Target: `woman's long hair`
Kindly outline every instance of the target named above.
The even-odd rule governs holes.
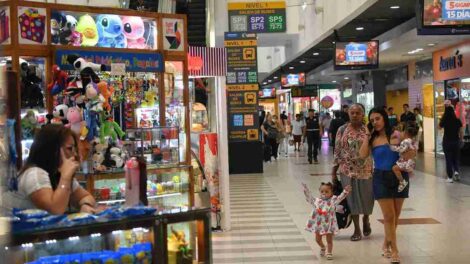
[[[444,113],[441,119],[440,124],[441,127],[445,125],[446,123],[450,122],[454,122],[458,120],[459,120],[456,115],[452,106],[446,106],[445,109]]]
[[[29,156],[25,164],[18,175],[20,175],[28,169],[34,167],[38,167],[46,171],[49,176],[53,190],[56,189],[60,179],[60,174],[58,170],[61,163],[61,148],[69,137],[73,137],[75,146],[78,147],[76,137],[72,130],[61,125],[55,124],[49,124],[44,126],[36,133],[34,141],[31,146]]]
[[[393,132],[393,129],[389,121],[388,114],[383,108],[379,107],[375,107],[369,112],[368,119],[369,120],[368,127],[369,131],[372,131],[371,137],[369,143],[371,145],[375,138],[379,136],[379,132],[375,131],[373,127],[370,119],[371,115],[375,113],[381,115],[384,121],[384,125],[385,133],[388,141],[389,143]]]

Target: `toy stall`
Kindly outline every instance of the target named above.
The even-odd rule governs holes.
[[[175,211],[181,215],[194,206],[194,189],[199,187],[193,177],[193,157],[189,146],[190,140],[189,96],[187,64],[186,15],[161,14],[112,8],[102,9],[91,7],[40,3],[20,0],[16,1],[4,1],[0,3],[0,43],[3,53],[0,62],[16,75],[18,102],[17,118],[18,122],[17,167],[26,159],[36,131],[43,125],[53,123],[70,127],[79,137],[78,153],[81,161],[80,172],[76,174],[77,179],[95,198],[102,209],[115,208],[142,203],[168,215]],[[195,249],[198,243],[209,243],[202,238],[208,231],[191,222],[183,221],[164,233],[169,238],[180,232],[186,232],[187,248]],[[143,187],[145,191],[135,192]],[[194,254],[194,259],[198,259],[198,254]]]

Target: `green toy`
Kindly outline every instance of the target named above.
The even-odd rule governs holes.
[[[102,120],[100,128],[100,142],[103,143],[105,142],[105,138],[107,137],[111,137],[113,141],[115,141],[119,138],[121,139],[124,137],[125,133],[120,127],[118,123],[117,123],[111,118],[109,118],[104,121]]]

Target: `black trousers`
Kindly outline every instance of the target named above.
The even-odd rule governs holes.
[[[271,159],[271,157],[273,157],[277,159],[278,155],[278,150],[279,144],[276,139],[272,139],[265,136],[265,147],[267,151],[265,154],[265,161],[270,161]],[[270,153],[267,153],[268,152]]]
[[[308,154],[308,160],[311,161],[313,156],[313,160],[317,160],[318,152],[320,145],[320,135],[319,131],[307,131],[307,137],[308,151],[307,156]]]
[[[445,155],[446,165],[446,169],[448,178],[452,178],[453,177],[455,172],[459,172],[460,151],[459,141],[454,141],[448,142],[444,141],[443,144],[443,150]]]

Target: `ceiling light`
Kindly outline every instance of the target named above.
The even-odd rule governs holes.
[[[289,69],[292,70],[295,68],[292,66],[290,66]]]
[[[307,62],[305,60],[301,60],[300,63],[303,64]]]
[[[419,48],[416,49],[411,51],[408,52],[408,54],[412,55],[410,54],[414,54],[424,50],[425,49]]]
[[[389,7],[392,9],[398,9],[401,7],[397,5]]]
[[[302,9],[305,10],[307,7],[307,1],[305,0],[304,1],[302,5]]]
[[[334,41],[332,41],[332,44],[336,44],[336,42]]]
[[[427,44],[427,46],[432,47],[436,46],[436,43],[431,43]]]
[[[336,83],[338,81],[334,80],[333,79],[332,83]]]
[[[273,81],[272,80],[268,80],[269,83]]]
[[[267,82],[263,82],[263,85],[267,85]]]
[[[275,79],[278,79],[278,77],[276,76],[272,77]]]
[[[318,56],[319,54],[320,53],[316,52],[312,54],[315,56]]]
[[[364,30],[364,27],[356,27],[357,32],[358,31],[360,31]]]
[[[344,77],[344,80],[349,80],[349,77]]]

